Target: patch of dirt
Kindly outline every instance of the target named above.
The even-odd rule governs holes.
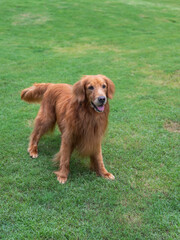
[[[141,216],[136,213],[131,213],[133,212],[125,214],[124,215],[125,222],[131,225],[136,225],[140,226],[142,223]]]
[[[164,126],[165,129],[170,132],[180,133],[180,123],[171,121],[169,121],[165,123]]]
[[[32,119],[30,120],[28,120],[27,123],[28,127],[33,128],[34,126],[34,120]]]
[[[119,3],[120,2],[123,4],[138,6],[138,5],[143,6],[144,6],[154,9],[166,9],[173,11],[179,11],[180,9],[178,6],[173,6],[169,4],[159,3],[157,2],[155,3],[147,1],[141,0],[135,1],[137,0],[118,0]],[[117,1],[114,1],[110,0],[112,1],[108,1],[105,3],[116,3]]]
[[[106,45],[108,46],[102,45],[102,46],[87,44],[76,44],[70,47],[55,47],[52,49],[56,52],[65,53],[72,53],[70,54],[74,53],[78,54],[87,53],[89,51],[95,51],[104,52],[109,51],[118,52],[122,51],[120,49],[113,46],[110,46]]]
[[[24,13],[14,17],[14,22],[13,20],[12,25],[40,25],[45,23],[50,19],[46,16],[44,16],[36,14],[26,13]]]
[[[165,73],[164,71],[160,70],[153,70],[150,65],[147,65],[142,68],[139,69],[140,72],[146,75],[147,75],[147,80],[154,84],[158,85],[171,87],[174,88],[180,88],[180,70],[177,70],[171,73]]]
[[[80,55],[87,54],[88,52],[95,51],[101,53],[112,52],[117,53],[123,55],[131,54],[139,52],[137,50],[125,49],[119,47],[114,45],[98,45],[82,43],[80,44],[73,44],[75,45],[65,47],[55,46],[52,47],[53,52],[58,53],[64,53],[72,55],[77,55],[82,54]],[[118,62],[119,60],[119,54],[118,56]]]

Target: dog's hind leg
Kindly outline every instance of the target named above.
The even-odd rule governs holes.
[[[35,120],[35,124],[34,129],[30,137],[30,140],[28,150],[30,157],[35,158],[39,157],[38,156],[38,143],[41,137],[42,136],[50,130],[53,130],[56,122],[55,112],[50,108],[47,107],[49,106],[44,106],[42,105]]]

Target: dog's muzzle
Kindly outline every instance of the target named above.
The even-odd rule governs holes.
[[[100,96],[93,102],[91,102],[91,105],[97,113],[98,111],[99,113],[104,111],[106,102],[107,102],[107,100],[105,96]]]

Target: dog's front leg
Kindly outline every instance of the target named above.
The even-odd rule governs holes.
[[[64,184],[67,180],[69,172],[69,169],[70,157],[73,150],[73,148],[69,141],[65,140],[66,139],[62,137],[62,139],[60,151],[57,155],[56,158],[56,160],[60,162],[60,164],[59,171],[53,172],[56,174],[57,178],[58,181],[62,184]]]
[[[93,169],[97,174],[98,175],[99,175],[107,179],[109,179],[113,180],[116,178],[112,175],[114,174],[109,173],[106,169],[103,162],[103,158],[102,153],[101,146],[98,146],[97,151],[93,154],[90,156],[91,165],[91,169]]]

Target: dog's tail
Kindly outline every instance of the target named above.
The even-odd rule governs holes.
[[[49,85],[52,85],[49,83],[41,83],[39,84],[35,84],[32,86],[23,90],[22,89],[21,95],[21,99],[30,103],[40,103],[42,99],[44,94],[48,88]]]

